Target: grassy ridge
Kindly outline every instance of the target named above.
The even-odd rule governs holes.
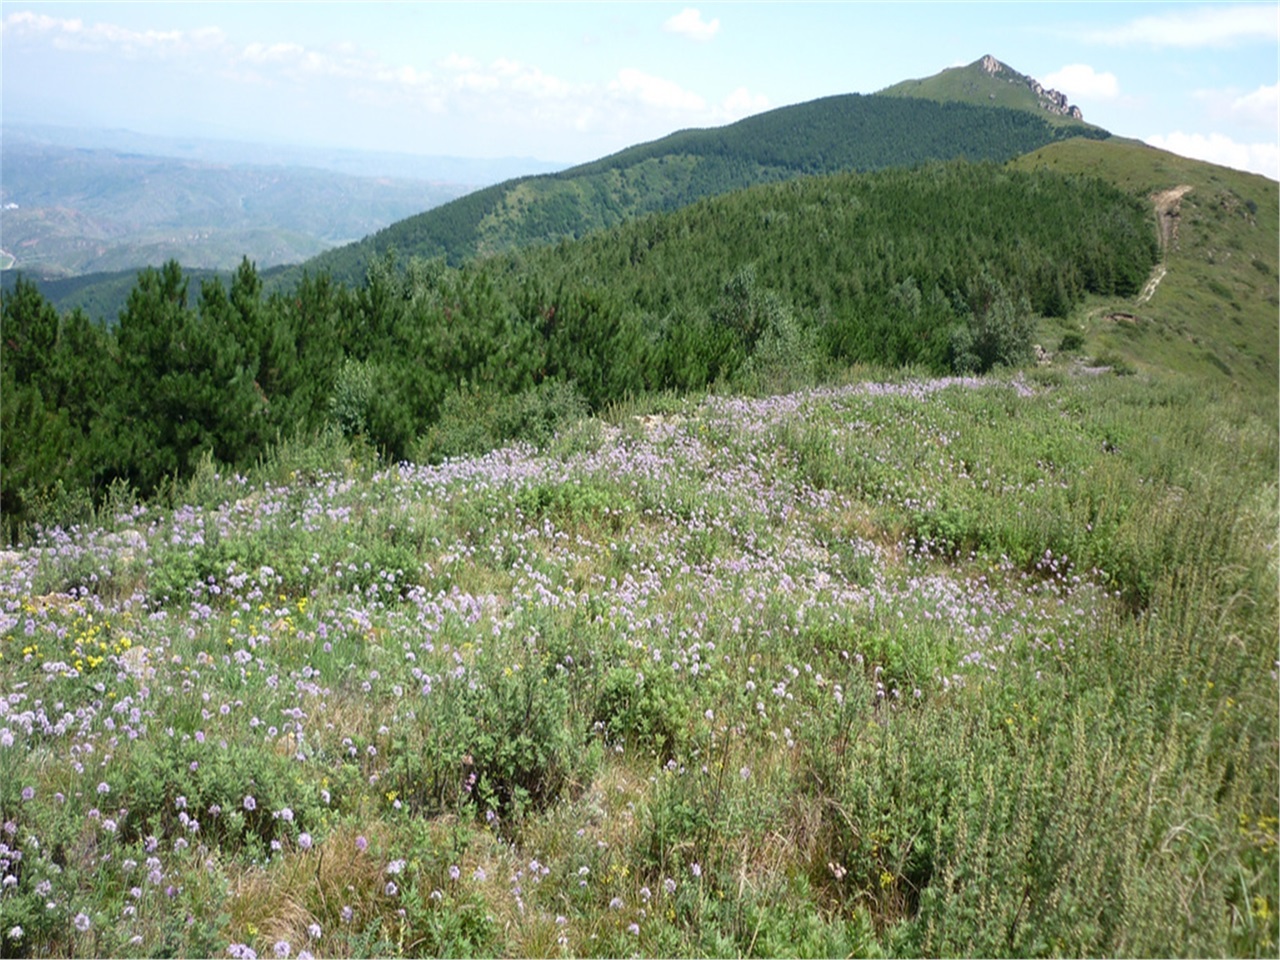
[[[951,102],[1000,107],[1032,113],[1052,124],[1078,132],[1098,129],[1061,111],[1061,106],[1045,94],[1037,94],[1032,88],[1033,79],[992,58],[985,57],[968,65],[945,69],[930,77],[905,80],[877,92],[877,96],[921,98],[947,103]],[[989,71],[984,63],[990,64],[994,60],[994,70]]]
[[[279,449],[248,477],[202,470],[168,511],[115,501],[96,522],[3,555],[0,666],[9,695],[0,723],[0,808],[5,814],[5,955],[584,955],[1262,955],[1277,944],[1276,427],[1271,409],[1189,383],[1070,376],[1066,368],[1029,379],[861,382],[781,397],[691,400],[639,421],[629,407],[563,432],[542,451],[518,446],[483,458],[381,470],[341,439]]]
[[[1104,142],[1070,140],[1034,151],[1011,164],[1016,169],[1045,169],[1101,177],[1149,203],[1155,194],[1185,185],[1192,188],[1179,200],[1176,233],[1162,257],[1163,276],[1149,300],[1104,298],[1094,302],[1072,331],[1082,334],[1096,352],[1120,358],[1133,368],[1174,370],[1215,383],[1235,382],[1248,390],[1274,396],[1280,381],[1280,332],[1276,320],[1280,297],[1277,252],[1280,248],[1280,185],[1268,178],[1180,157],[1133,141],[1114,139]]]

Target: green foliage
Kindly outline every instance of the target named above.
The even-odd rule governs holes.
[[[843,171],[871,171],[955,159],[1002,162],[1068,135],[1106,138],[1109,133],[1086,125],[1058,126],[1045,115],[993,106],[854,94],[824,98],[755,115],[722,128],[683,131],[556,174],[522,178],[481,190],[400,222],[357,243],[317,256],[307,266],[353,284],[371,264],[393,249],[418,257],[444,257],[456,267],[478,256],[584,236],[653,213],[668,212],[697,201],[762,184]]]
[[[571,381],[591,409],[599,410],[607,403],[639,392],[643,385],[643,372],[646,366],[645,345],[640,326],[634,315],[623,307],[611,290],[601,291],[585,286],[572,291],[561,290],[541,312],[537,330],[546,344],[544,365],[539,374],[544,377]]]
[[[1030,304],[1025,295],[1015,301],[998,281],[985,272],[969,281],[966,299],[969,311],[967,324],[952,331],[952,367],[959,373],[982,373],[1001,365],[1015,366],[1025,364],[1031,357],[1032,337],[1034,333]]]
[[[604,676],[592,721],[602,724],[608,740],[629,745],[631,749],[653,754],[664,762],[683,750],[688,737],[690,712],[677,680],[670,670],[658,667],[646,673],[629,667],[616,667]]]
[[[318,789],[296,792],[290,767],[297,761],[278,750],[246,749],[221,752],[211,759],[193,742],[199,723],[198,714],[189,718],[190,727],[179,730],[180,736],[157,749],[134,751],[115,788],[134,799],[127,816],[119,825],[121,840],[127,842],[185,831],[184,813],[199,818],[201,833],[229,854],[254,859],[269,853],[272,840],[289,841],[322,823],[324,805]],[[288,820],[277,815],[286,806],[293,812]],[[201,761],[191,765],[197,755]]]
[[[329,400],[329,414],[335,424],[346,437],[365,435],[368,431],[371,415],[371,407],[376,396],[375,375],[368,362],[348,358],[344,363],[335,382],[332,395]]]
[[[1068,332],[1063,335],[1058,348],[1060,352],[1067,353],[1079,352],[1083,347],[1085,342],[1083,336],[1076,332]]]
[[[84,518],[84,503],[103,483],[104,439],[101,435],[99,418],[115,383],[108,334],[78,310],[61,318],[47,303],[34,285],[20,277],[11,293],[0,297],[0,322],[3,328],[3,343],[0,347],[0,459],[4,464],[4,476],[0,484],[0,509],[8,523],[38,522],[47,525]]]
[[[590,777],[600,752],[591,746],[587,719],[575,710],[567,672],[545,668],[537,656],[527,656],[513,645],[505,645],[507,656],[492,650],[475,662],[471,677],[446,678],[437,686],[429,682],[417,709],[417,722],[393,744],[394,758],[388,788],[413,809],[430,816],[443,811],[463,811],[514,824],[562,799]]]
[[[751,352],[766,330],[776,329],[783,319],[784,308],[779,298],[769,290],[761,290],[757,282],[754,267],[748,265],[735,273],[725,284],[718,300],[711,310],[712,321],[731,330],[745,351]]]

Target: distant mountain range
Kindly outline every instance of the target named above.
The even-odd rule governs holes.
[[[443,155],[428,155],[346,148],[254,143],[234,140],[191,137],[162,137],[118,129],[78,128],[6,121],[3,127],[4,138],[47,145],[200,161],[212,164],[303,167],[367,178],[389,177],[397,179],[440,182],[481,187],[519,176],[555,172],[569,165],[526,157],[474,158]]]
[[[123,131],[91,131],[6,124],[0,148],[0,236],[7,256],[5,264],[47,278],[132,269],[174,258],[193,268],[231,269],[246,255],[263,267],[299,262],[334,246],[355,240],[388,224],[512,175],[555,168],[539,161],[469,161],[453,158],[265,147],[229,142],[145,137]]]

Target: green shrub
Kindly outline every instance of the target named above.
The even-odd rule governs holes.
[[[598,752],[589,748],[587,719],[575,712],[566,674],[548,674],[532,663],[491,650],[471,668],[431,689],[416,711],[419,719],[410,731],[396,736],[389,786],[412,808],[429,815],[466,808],[516,822],[529,813],[543,809],[586,781],[598,759]]]
[[[665,762],[681,750],[687,741],[690,711],[680,683],[669,667],[656,663],[651,671],[642,672],[626,667],[617,667],[607,673],[603,679],[592,720],[605,726],[606,736],[611,742],[625,743],[628,748],[652,755]]]
[[[1059,345],[1059,352],[1066,353],[1073,353],[1078,352],[1083,349],[1085,342],[1083,335],[1076,332],[1069,332],[1063,335]]]
[[[985,271],[970,281],[965,295],[969,313],[966,323],[953,329],[951,344],[952,366],[957,373],[985,372],[998,365],[1018,366],[1030,361],[1034,323],[1031,316],[1031,305],[1026,295],[1011,295],[1002,283]]]
[[[522,441],[544,449],[560,431],[570,428],[587,416],[587,405],[572,384],[556,380],[547,380],[513,396],[506,396],[471,385],[464,385],[444,398],[438,419],[411,449],[411,458],[418,462],[437,463],[446,458],[479,455],[511,442]]]

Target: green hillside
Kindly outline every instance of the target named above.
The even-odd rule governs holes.
[[[384,229],[358,243],[323,254],[304,265],[311,272],[324,270],[342,282],[358,282],[369,262],[393,248],[404,256],[444,257],[454,266],[472,257],[532,244],[577,237],[650,213],[676,209],[701,198],[804,175],[913,166],[930,161],[957,158],[1003,161],[1058,139],[1067,130],[1046,117],[989,106],[845,94],[770,111],[721,128],[684,131],[557,174],[519,179],[474,193]],[[1087,128],[1087,135],[1106,137],[1106,131]],[[281,274],[291,281],[298,271]]]
[[[117,283],[111,323],[53,306],[35,283],[15,276],[0,304],[0,957],[1275,957],[1280,939],[1280,499],[1279,343],[1280,191],[1275,181],[1183,158],[1030,111],[906,97],[835,98],[766,115],[763,125],[683,132],[557,176],[516,180],[407,221],[325,269],[261,274],[247,259],[224,277],[170,262]],[[974,151],[985,128],[992,148],[1051,132],[1020,155],[855,169],[854,156],[916,157],[930,136]],[[85,281],[66,292],[100,305],[105,283]]]
[[[1139,291],[1157,255],[1148,207],[1100,180],[956,161],[917,168],[799,178],[716,197],[557,245],[530,247],[453,268],[437,261],[377,259],[358,289],[318,276],[271,295],[246,261],[227,285],[215,278],[196,283],[175,263],[141,274],[114,326],[92,324],[81,314],[60,315],[27,283],[5,298],[2,427],[6,515],[33,516],[50,488],[103,491],[117,480],[150,495],[172,476],[189,476],[204,455],[236,468],[251,465],[280,435],[332,426],[364,437],[390,458],[437,457],[485,448],[549,414],[547,404],[602,410],[640,395],[809,383],[854,363],[965,373],[1030,360],[1034,316],[1067,318],[1086,296],[1133,296]]]
[[[1034,151],[1010,164],[1017,170],[1045,169],[1102,178],[1153,206],[1162,201],[1166,240],[1154,287],[1135,298],[1099,298],[1071,324],[1094,353],[1117,357],[1136,370],[1177,370],[1211,382],[1234,382],[1248,389],[1274,394],[1280,383],[1280,325],[1276,324],[1280,300],[1277,272],[1280,231],[1280,184],[1268,178],[1182,157],[1130,140],[1112,138],[1105,143],[1075,138]]]
[[[878,96],[926,99],[942,103],[962,103],[1000,107],[1033,113],[1055,124],[1081,131],[1097,128],[1085,123],[1077,108],[1069,104],[1063,94],[1045,88],[1034,79],[1017,71],[993,57],[988,55],[968,65],[946,69],[930,77],[902,81],[878,92]]]

